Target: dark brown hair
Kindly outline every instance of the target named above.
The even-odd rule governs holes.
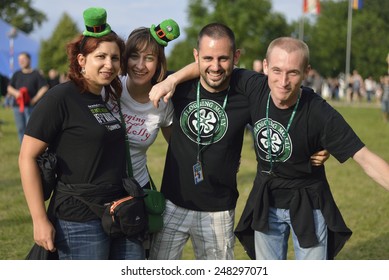
[[[231,48],[234,53],[236,50],[236,45],[234,32],[227,26],[221,23],[210,23],[202,28],[198,35],[197,48],[199,50],[200,43],[201,39],[205,36],[215,39],[225,38],[225,37],[229,39],[231,44]]]

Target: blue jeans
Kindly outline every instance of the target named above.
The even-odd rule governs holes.
[[[57,219],[56,226],[56,236],[55,245],[58,251],[59,259],[62,260],[124,260],[145,260],[145,252],[141,241],[135,239],[131,240],[124,238],[120,238],[112,239],[106,235],[101,225],[101,220],[99,219],[86,222],[74,222]]]
[[[25,131],[25,129],[27,125],[27,123],[33,110],[33,107],[29,106],[27,106],[24,108],[24,112],[20,112],[19,109],[19,107],[13,107],[15,123],[17,128],[18,137],[21,144]]]
[[[291,223],[289,209],[269,208],[269,231],[265,233],[257,231],[256,230],[254,235],[255,243],[256,260],[287,260],[288,241],[290,233],[290,229],[292,229],[292,238],[294,247],[295,257],[298,260],[327,260],[327,236],[328,238],[327,227],[324,218],[320,210],[314,209],[313,213],[316,235],[319,242],[317,245],[309,248],[304,248],[300,247],[297,237],[294,232]]]

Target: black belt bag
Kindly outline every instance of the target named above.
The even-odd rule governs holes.
[[[144,234],[147,229],[148,219],[145,207],[144,198],[145,194],[135,179],[123,179],[123,185],[129,195],[105,204],[103,205],[96,204],[86,200],[84,196],[78,195],[72,192],[70,188],[66,188],[66,185],[61,182],[59,184],[58,191],[63,193],[70,194],[77,199],[81,201],[89,207],[95,214],[101,218],[102,226],[107,235],[113,238],[125,237],[130,238],[141,236]],[[71,184],[72,188],[77,189],[77,184]]]

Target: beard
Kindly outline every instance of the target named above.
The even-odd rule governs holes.
[[[214,92],[218,92],[224,90],[229,87],[230,76],[227,76],[225,72],[216,80],[212,79],[212,78],[209,74],[205,73],[201,74],[202,81],[205,83],[208,89],[209,92],[211,88],[213,91]]]

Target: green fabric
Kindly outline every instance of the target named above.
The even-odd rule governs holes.
[[[150,32],[153,37],[159,44],[163,46],[167,46],[169,41],[171,41],[179,37],[180,33],[180,30],[178,25],[175,21],[171,19],[167,19],[162,22],[158,25],[156,26],[153,24],[150,29]]]
[[[111,28],[109,24],[106,22],[107,16],[106,10],[103,8],[96,7],[92,7],[87,9],[83,12],[84,21],[86,29],[83,33],[83,35],[87,36],[96,37],[98,38],[108,34],[111,32]],[[93,29],[91,30],[86,30],[88,29]]]

